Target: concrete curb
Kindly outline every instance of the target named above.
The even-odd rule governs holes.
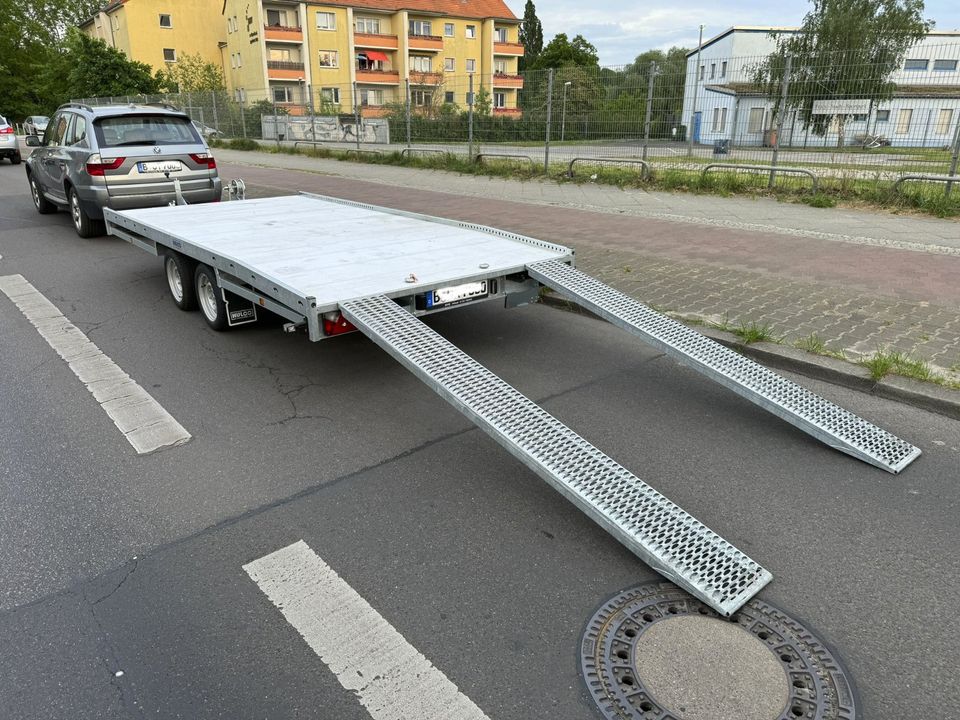
[[[705,326],[695,326],[696,331],[768,367],[784,370],[906,404],[954,419],[960,420],[960,392],[945,387],[900,376],[887,376],[878,382],[873,380],[866,369],[858,365],[831,357],[817,355],[789,346],[766,342],[744,344],[737,335]],[[600,318],[580,305],[557,295],[548,294],[540,296],[540,302],[548,306]]]

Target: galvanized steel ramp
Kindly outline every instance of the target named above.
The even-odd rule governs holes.
[[[674,320],[654,311],[641,303],[561,261],[552,260],[527,265],[530,276],[616,325],[639,337],[671,356],[808,433],[831,447],[892,473],[898,473],[920,455],[920,449],[808,390]]]
[[[343,314],[354,325],[567,498],[653,568],[724,615],[731,615],[773,578],[768,571],[598,449],[385,296],[374,296],[339,303]]]

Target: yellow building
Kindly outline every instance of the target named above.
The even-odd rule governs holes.
[[[119,49],[130,59],[148,64],[155,70],[164,69],[185,54],[200,54],[204,60],[223,67],[223,53],[220,45],[227,39],[222,16],[222,2],[218,0],[113,0],[94,16],[79,26],[81,31],[90,36],[104,40],[110,46]]]
[[[487,91],[494,114],[519,115],[518,94],[524,84],[516,66],[524,51],[518,36],[520,22],[501,0],[344,0],[340,2],[317,2],[289,0],[224,0],[222,24],[226,24],[225,73],[228,87],[237,99],[249,103],[266,100],[298,114],[309,111],[354,113],[354,96],[365,118],[381,115],[386,104],[404,101],[408,87],[414,107],[436,106],[447,103],[465,107],[472,82],[473,92]]]

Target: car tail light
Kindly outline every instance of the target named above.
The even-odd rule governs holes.
[[[98,154],[91,155],[86,164],[86,170],[90,176],[104,176],[106,170],[116,170],[125,162],[125,157],[107,158],[103,158]]]
[[[14,129],[10,126],[3,126],[5,127],[0,127],[0,134],[12,134],[14,133]]]
[[[340,312],[332,312],[323,314],[323,327],[325,335],[330,336],[338,335],[353,332],[357,330],[355,326],[344,318]]]
[[[215,159],[211,153],[191,153],[190,156],[193,161],[201,165],[205,165],[209,169],[213,169],[217,168]]]

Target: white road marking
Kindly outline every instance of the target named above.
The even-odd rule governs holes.
[[[52,348],[66,361],[73,372],[85,385],[110,418],[138,453],[143,454],[187,442],[191,436],[153,397],[133,380],[62,314],[57,307],[20,275],[0,276],[0,290],[14,302]]]
[[[489,720],[483,712],[434,666],[302,540],[243,566],[245,570],[320,658],[330,667],[343,687],[355,694],[374,720]]]

